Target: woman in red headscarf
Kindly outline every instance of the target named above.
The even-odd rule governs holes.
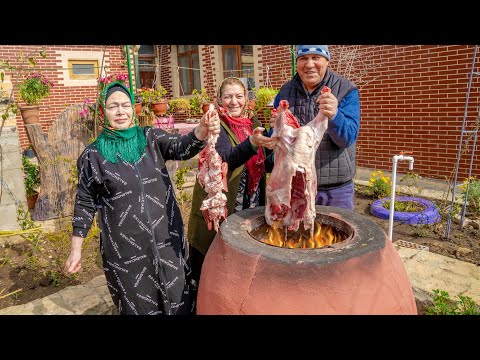
[[[228,215],[241,210],[265,205],[265,152],[263,148],[274,149],[277,139],[266,137],[261,133],[266,129],[260,128],[261,132],[252,132],[259,124],[248,117],[248,99],[246,87],[240,79],[233,77],[224,79],[219,89],[218,112],[221,122],[221,129],[215,147],[222,160],[228,164],[227,182],[228,186],[227,199],[227,205]],[[188,237],[191,247],[191,257],[193,274],[198,280],[204,257],[216,233],[213,229],[209,231],[200,207],[207,194],[197,181],[194,188],[191,211],[188,226]]]

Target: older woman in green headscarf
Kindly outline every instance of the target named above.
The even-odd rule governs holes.
[[[197,127],[187,135],[171,134],[161,129],[138,126],[133,111],[134,97],[122,82],[113,82],[106,87],[99,96],[99,109],[103,119],[103,130],[94,142],[85,148],[77,163],[79,177],[74,212],[71,252],[65,264],[67,273],[77,273],[81,268],[81,247],[97,211],[101,231],[100,236],[101,255],[108,287],[113,300],[120,314],[191,314],[195,306],[196,286],[191,277],[191,269],[188,257],[188,245],[183,231],[184,227],[172,184],[165,165],[165,160],[186,160],[196,155],[204,146],[209,132],[218,134],[220,130],[219,120],[215,117],[207,122],[205,115]]]

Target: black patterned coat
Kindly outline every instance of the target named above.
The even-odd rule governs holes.
[[[196,288],[191,282],[191,270],[188,260],[188,248],[181,215],[175,196],[174,189],[166,168],[165,160],[185,160],[194,156],[205,146],[205,142],[197,140],[192,132],[183,136],[171,134],[160,129],[144,127],[147,140],[146,152],[138,162],[133,164],[120,160],[114,164],[106,161],[93,144],[87,146],[78,160],[77,165],[79,177],[73,219],[73,235],[85,238],[91,226],[95,212],[98,210],[98,219],[100,227],[100,247],[105,275],[111,296],[121,314],[190,314],[195,306]]]

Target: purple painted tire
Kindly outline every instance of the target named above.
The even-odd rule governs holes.
[[[422,198],[405,196],[397,196],[394,201],[405,201],[415,202],[425,206],[425,210],[418,212],[405,212],[395,211],[394,214],[393,220],[405,224],[413,225],[422,224],[432,224],[440,221],[441,217],[436,206],[433,202]],[[391,200],[390,198],[383,198],[373,202],[370,208],[371,214],[383,219],[389,219],[390,211],[384,208],[383,204]]]

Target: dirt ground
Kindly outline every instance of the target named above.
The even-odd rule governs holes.
[[[29,302],[56,292],[68,286],[84,284],[99,275],[103,274],[99,252],[99,241],[98,236],[93,236],[85,246],[84,253],[83,269],[77,276],[65,276],[62,270],[69,251],[69,234],[68,230],[41,239],[35,251],[33,244],[27,241],[18,244],[0,245],[0,309]],[[461,231],[458,224],[452,222],[452,228],[449,239],[444,239],[446,224],[446,219],[436,224],[412,226],[394,223],[393,234],[393,242],[403,240],[412,243],[428,246],[430,252],[439,254],[475,264],[480,266],[480,230],[467,226]],[[355,198],[355,211],[369,218],[379,225],[388,233],[388,221],[371,215],[370,206],[374,199],[364,194],[361,189],[356,191]],[[191,204],[189,200],[190,196],[186,196],[180,202],[180,207],[186,228]],[[177,200],[181,198],[177,193]]]
[[[92,279],[103,273],[99,251],[99,240],[98,235],[87,238],[84,242],[82,265],[83,270],[72,276],[68,276],[63,273],[63,267],[68,256],[70,248],[70,230],[56,232],[55,234],[41,235],[37,243],[25,240],[18,236],[11,238],[7,243],[5,238],[0,239],[0,309],[15,305],[23,304],[52,294],[66,287],[88,283]]]
[[[412,243],[427,246],[430,252],[453,258],[478,265],[480,265],[480,230],[465,225],[462,231],[459,225],[452,221],[449,238],[445,239],[448,211],[442,210],[442,204],[440,201],[429,199],[436,204],[442,217],[438,223],[429,225],[407,225],[394,222],[392,232],[393,242],[401,240]],[[388,220],[381,219],[375,216],[370,213],[370,206],[374,200],[369,196],[357,191],[355,195],[355,211],[367,217],[382,227],[388,235]]]

